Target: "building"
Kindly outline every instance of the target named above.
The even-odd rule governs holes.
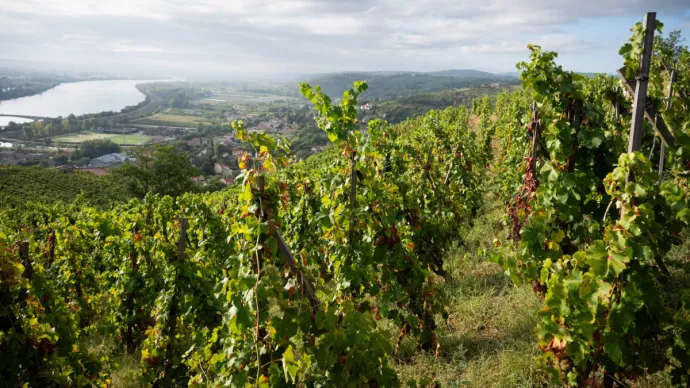
[[[242,156],[245,152],[245,150],[241,147],[236,147],[232,149],[232,154],[237,157],[238,157]]]
[[[229,185],[234,183],[234,178],[230,177],[225,177],[220,179],[220,182],[226,185]]]
[[[193,138],[193,139],[186,141],[186,143],[192,146],[198,146],[202,145],[202,139],[200,138]]]
[[[132,160],[125,155],[121,153],[113,153],[89,160],[88,167],[93,168],[107,168],[118,167],[122,165],[127,161]]]
[[[214,172],[221,175],[226,176],[232,176],[233,173],[231,169],[226,165],[222,163],[215,163],[214,166]]]

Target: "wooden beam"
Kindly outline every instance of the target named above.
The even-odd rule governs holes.
[[[663,178],[663,174],[665,158],[665,144],[662,142],[660,152],[660,157],[658,169],[658,183],[661,184]],[[673,94],[673,88],[676,76],[676,71],[674,68],[671,72],[670,77],[669,92],[668,97],[666,103],[666,107],[667,111],[670,108]],[[660,118],[660,116],[657,117]]]
[[[644,112],[644,116],[647,120],[654,128],[667,146],[674,146],[675,140],[674,136],[673,136],[662,117],[656,121],[653,119],[654,113],[650,107],[646,107]],[[635,95],[636,91],[635,82],[626,78],[625,73],[625,67],[624,67],[617,70],[618,74],[621,76],[624,81],[626,88],[631,95]]]
[[[278,243],[278,250],[284,257],[287,265],[291,272],[297,279],[298,283],[309,301],[313,309],[315,310],[319,307],[320,302],[316,296],[312,286],[308,280],[304,275],[297,267],[296,261],[280,232],[276,228],[274,235]]]

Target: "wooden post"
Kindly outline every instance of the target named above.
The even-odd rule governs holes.
[[[171,298],[170,305],[169,320],[168,343],[166,347],[166,362],[164,372],[164,378],[170,382],[172,372],[171,369],[173,367],[172,362],[174,350],[174,345],[177,328],[177,321],[179,306],[178,307],[179,288],[182,281],[179,266],[184,259],[184,255],[186,247],[188,220],[186,218],[179,218],[180,228],[180,235],[178,241],[178,250],[174,261],[175,269],[175,280],[173,286],[173,294]]]
[[[533,139],[531,154],[531,159],[530,163],[531,167],[531,171],[536,175],[536,164],[537,154],[540,144],[540,122],[536,108],[536,102],[533,102],[532,107]]]
[[[658,174],[659,178],[658,183],[661,184],[663,178],[663,174],[665,158],[665,145],[662,141],[660,152],[660,157],[658,170]],[[676,75],[676,71],[674,68],[671,72],[670,78],[669,91],[668,98],[666,102],[666,109],[668,110],[671,104],[673,93],[673,88],[675,80]]]
[[[33,269],[32,264],[29,258],[29,241],[22,241],[19,246],[19,254],[22,264],[24,268],[23,276],[29,280],[31,280],[33,276]]]
[[[56,240],[55,230],[51,230],[48,241],[49,245],[48,256],[48,264],[47,268],[51,267],[54,261],[55,256]]]
[[[135,322],[129,322],[134,312],[135,303],[134,298],[136,291],[134,290],[128,293],[126,302],[125,303],[126,307],[127,321],[128,319],[127,330],[125,335],[126,349],[126,353],[132,353],[135,347],[134,340],[134,330]],[[134,273],[138,271],[137,254],[136,250],[134,248],[134,242],[133,242],[129,256],[130,264]],[[138,233],[136,221],[132,221],[132,241]]]
[[[350,199],[350,203],[352,212],[354,212],[356,208],[356,189],[357,183],[356,164],[356,160],[354,151],[352,151],[351,162],[351,176]]]
[[[452,160],[450,164],[444,179],[444,185],[446,185],[446,187],[449,183],[449,180],[452,169],[454,165],[454,160]]]
[[[666,144],[670,146],[674,146],[675,139],[672,133],[671,133],[662,117],[657,121],[653,120],[654,112],[652,107],[647,107],[644,113],[644,115],[648,122],[653,126],[655,130]],[[626,78],[626,68],[624,67],[617,70],[618,73],[625,82],[624,83],[628,91],[631,95],[635,95],[635,82]]]
[[[258,175],[257,178],[256,182],[258,191],[259,191],[260,197],[263,197],[265,189],[265,179],[264,175]],[[266,213],[264,211],[263,206],[260,206],[259,210],[260,214],[259,215],[262,220],[266,217]]]
[[[187,230],[188,226],[188,222],[187,218],[180,218],[180,236],[178,242],[178,250],[177,261],[182,261],[184,258],[184,253],[186,248]]]
[[[641,64],[635,91],[629,144],[628,153],[632,153],[640,149],[643,132],[643,124],[645,113],[648,86],[653,44],[654,32],[656,28],[656,12],[650,12],[645,15],[643,24],[645,27],[645,33],[643,50]]]
[[[284,256],[286,264],[292,273],[297,279],[298,283],[303,291],[306,295],[313,309],[316,310],[319,304],[319,301],[314,292],[313,288],[302,272],[298,268],[295,260],[289,248],[285,242],[279,230],[276,228],[274,232],[274,236],[277,240],[279,252]],[[261,175],[257,177],[257,184],[260,194],[263,195],[265,187],[265,177]],[[354,167],[354,153],[352,158],[353,164],[353,179],[356,179],[356,171]],[[356,192],[353,192],[357,185],[353,185],[351,190],[351,195]],[[261,208],[261,215],[264,216],[263,206]],[[353,205],[357,205],[355,201]]]
[[[618,123],[620,117],[619,98],[619,89],[617,86],[615,89],[615,103],[614,101],[615,109],[615,118]]]
[[[312,286],[305,276],[298,268],[295,260],[289,248],[285,242],[280,232],[276,228],[275,233],[275,237],[278,243],[278,250],[284,257],[287,265],[293,275],[296,276],[298,283],[311,304],[312,309],[316,310],[320,303],[316,296]]]
[[[423,175],[422,192],[423,193],[424,193],[426,188],[426,184],[430,179],[431,158],[432,156],[433,146],[429,146],[426,162],[423,167],[423,171],[424,171]]]

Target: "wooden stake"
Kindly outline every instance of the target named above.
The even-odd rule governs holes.
[[[354,150],[351,157],[351,181],[350,196],[350,200],[351,210],[354,212],[356,208],[356,189],[357,183],[356,164],[356,160]]]
[[[179,288],[182,281],[180,271],[179,264],[184,258],[184,254],[186,247],[188,220],[186,218],[179,218],[180,228],[180,236],[178,240],[178,251],[175,260],[177,263],[175,270],[176,271],[175,280],[173,286],[173,294],[170,301],[169,322],[168,343],[166,347],[166,360],[164,372],[164,378],[168,381],[172,378],[173,358],[175,339],[177,328],[177,321],[179,309],[178,303],[179,293]]]
[[[23,276],[29,280],[31,280],[33,276],[33,269],[32,264],[29,258],[29,241],[22,241],[19,246],[19,254],[22,264],[24,268]]]
[[[663,178],[663,174],[665,158],[665,145],[662,141],[660,152],[660,157],[658,170],[658,174],[659,178],[658,183],[661,184]],[[670,78],[669,91],[668,98],[666,102],[666,109],[668,110],[671,104],[673,93],[673,88],[675,80],[676,75],[676,71],[674,68],[671,72]]]
[[[643,132],[643,124],[645,113],[648,86],[653,44],[654,33],[656,26],[656,12],[650,12],[645,15],[643,23],[645,27],[645,33],[643,50],[641,64],[635,91],[629,144],[628,153],[632,153],[640,149]]]
[[[285,242],[280,232],[276,229],[274,235],[278,243],[278,250],[284,257],[287,265],[291,272],[297,279],[299,285],[309,301],[313,309],[315,310],[319,307],[320,302],[316,296],[312,286],[308,280],[298,268],[295,260],[289,248]]]
[[[536,170],[537,152],[540,146],[540,120],[538,120],[538,114],[536,108],[536,101],[532,105],[532,120],[534,124],[533,129],[533,140],[531,152],[531,169],[536,177]]]
[[[618,123],[620,117],[619,100],[619,89],[617,86],[615,89],[615,103],[614,101],[615,109],[615,118]]]
[[[178,242],[178,253],[177,260],[183,260],[186,247],[187,232],[188,222],[187,218],[180,218],[180,236]]]
[[[675,142],[675,139],[673,135],[670,131],[664,120],[661,117],[657,122],[653,119],[654,113],[651,107],[649,107],[644,111],[644,116],[650,124],[651,124],[662,139],[668,146],[673,146]],[[629,93],[635,95],[635,85],[634,81],[625,78],[625,67],[616,70],[625,82],[624,83]]]

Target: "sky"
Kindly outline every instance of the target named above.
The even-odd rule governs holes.
[[[58,68],[122,73],[146,72],[169,76],[257,76],[269,74],[308,74],[348,71],[433,71],[447,69],[473,69],[494,72],[515,72],[515,62],[528,59],[527,43],[531,43],[559,53],[559,63],[569,70],[612,73],[622,63],[617,51],[630,35],[629,29],[649,11],[655,11],[666,32],[680,28],[685,36],[690,35],[690,0],[566,0],[422,0],[44,0],[0,0],[0,66],[19,60],[54,64]]]

